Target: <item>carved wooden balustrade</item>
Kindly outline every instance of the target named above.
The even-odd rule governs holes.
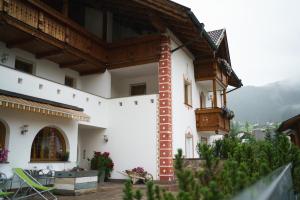
[[[6,42],[8,47],[18,47],[29,43],[35,40],[44,42],[48,45],[42,52],[34,49],[39,47],[31,45],[33,49],[27,48],[40,57],[52,57],[67,53],[69,54],[64,56],[71,59],[61,60],[56,59],[52,60],[60,64],[80,64],[87,63],[95,65],[99,67],[100,66],[107,62],[107,56],[105,50],[105,43],[65,16],[57,11],[52,9],[41,1],[31,0],[0,0],[0,19],[4,25],[9,25],[17,30],[15,34],[19,36],[18,39],[8,35],[14,32],[7,32],[5,36],[3,32],[1,39]],[[24,35],[17,33],[21,30]]]
[[[228,85],[228,82],[229,76],[226,72],[220,65],[216,60],[209,60],[207,61],[196,61],[194,62],[195,68],[195,77],[196,81],[216,80],[217,81],[221,84],[222,84],[225,89]]]
[[[223,112],[221,108],[207,108],[203,109],[198,109],[195,111],[196,117],[196,123],[197,131],[216,131],[229,132],[230,128],[230,121],[224,114],[223,116]]]

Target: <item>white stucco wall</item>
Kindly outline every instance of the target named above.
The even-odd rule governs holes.
[[[111,75],[109,71],[105,71],[105,72],[101,74],[97,74],[85,76],[82,76],[80,79],[82,84],[81,89],[84,91],[101,96],[107,98],[111,98]]]
[[[76,81],[76,87],[81,90],[81,83],[80,81],[78,72],[68,69],[61,69],[58,64],[55,63],[45,59],[36,59],[34,55],[30,53],[17,48],[9,49],[6,48],[4,43],[0,42],[0,51],[1,55],[3,53],[8,54],[8,61],[5,63],[0,63],[12,68],[14,68],[16,58],[27,61],[28,62],[33,64],[34,66],[33,74],[40,77],[56,82],[62,84],[64,84],[65,78],[66,75],[71,77],[75,79]]]
[[[171,56],[172,68],[172,106],[173,140],[173,150],[175,155],[177,153],[177,149],[181,148],[185,154],[185,134],[189,133],[193,135],[194,151],[194,157],[198,157],[196,150],[196,145],[198,141],[198,137],[196,128],[195,113],[195,109],[200,108],[200,102],[199,91],[196,84],[194,76],[194,67],[192,58],[183,50],[181,49],[171,54],[173,55]],[[191,82],[192,86],[192,107],[188,106],[184,104],[184,81],[185,79]],[[173,49],[179,45],[172,40],[171,44]]]
[[[115,169],[112,175],[112,178],[120,179],[125,177],[117,172],[119,171],[123,171],[127,169],[131,169],[137,167],[142,167],[153,175],[156,180],[157,178],[157,162],[156,164],[157,156],[157,95],[147,95],[141,96],[112,99],[110,103],[109,127],[105,132],[109,139],[107,143],[102,142],[99,146],[100,151],[109,151],[115,164]],[[134,105],[136,100],[139,105]],[[122,102],[122,106],[120,106],[120,102]]]
[[[0,66],[1,81],[0,89],[13,92],[31,96],[35,97],[49,100],[83,108],[85,113],[90,116],[90,122],[80,122],[94,126],[101,127],[107,127],[108,122],[107,117],[108,108],[107,107],[107,99],[77,90],[72,88],[43,79],[5,67]],[[22,83],[18,83],[18,79],[22,79]],[[43,86],[42,88],[39,88],[39,84]],[[60,91],[58,94],[58,90]]]
[[[8,146],[9,152],[8,161],[12,167],[20,167],[28,169],[32,169],[36,168],[41,169],[45,169],[49,167],[55,170],[59,170],[70,169],[76,165],[77,149],[77,139],[78,125],[76,121],[70,120],[54,117],[50,117],[35,113],[31,113],[1,108],[0,111],[0,119],[5,122],[8,126],[8,132],[9,142]],[[67,145],[67,149],[70,153],[69,162],[53,163],[31,163],[30,160],[31,149],[32,143],[37,133],[43,128],[48,126],[55,127],[62,131],[66,141]],[[25,135],[21,135],[21,126],[28,125],[28,131]]]

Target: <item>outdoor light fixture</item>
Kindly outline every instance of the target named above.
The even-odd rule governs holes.
[[[107,144],[108,140],[108,136],[106,135],[104,135],[104,140]]]
[[[6,63],[8,60],[9,56],[10,55],[6,53],[2,53],[0,57],[1,63]]]
[[[28,131],[28,125],[25,125],[21,126],[21,135],[25,135]]]

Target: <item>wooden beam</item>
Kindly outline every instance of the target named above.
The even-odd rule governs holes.
[[[3,11],[4,9],[4,0],[0,0],[0,11]]]
[[[159,32],[164,33],[166,32],[167,28],[165,24],[162,20],[158,15],[158,14],[151,13],[150,12],[149,17],[151,23]]]
[[[213,107],[216,108],[217,108],[217,96],[216,83],[216,79],[213,79]]]
[[[69,0],[63,0],[63,5],[62,12],[64,16],[68,17],[69,11]]]
[[[181,21],[185,21],[187,18],[186,14],[183,12],[178,11],[176,8],[171,8],[168,6],[163,6],[163,5],[158,3],[151,0],[132,0],[135,2],[157,11],[161,12],[162,13],[173,17]]]
[[[224,105],[226,108],[227,104],[227,96],[226,89],[223,89],[223,99]]]
[[[103,22],[102,35],[102,39],[105,41],[107,41],[107,34],[108,28],[107,30],[108,22],[107,24],[108,17],[108,13],[105,9],[103,12]]]
[[[90,70],[84,72],[80,72],[80,76],[93,75],[91,74],[104,73],[106,70],[106,68],[102,68],[98,69]]]
[[[73,62],[65,63],[60,64],[60,68],[72,68],[77,66],[82,65],[87,63],[88,62],[84,60],[81,60]]]
[[[57,56],[62,54],[63,52],[63,50],[53,50],[49,51],[36,54],[36,58],[38,59],[42,59],[47,58],[53,56]]]
[[[9,48],[13,48],[21,46],[32,42],[33,40],[34,42],[34,38],[23,38],[25,39],[21,39],[12,41],[6,43],[6,47]]]

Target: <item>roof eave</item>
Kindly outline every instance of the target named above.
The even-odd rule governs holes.
[[[186,9],[186,11],[188,15],[197,28],[200,33],[202,34],[209,44],[213,51],[216,51],[218,48],[212,40],[205,29],[204,28],[204,24],[199,22],[199,21],[195,15],[191,10],[191,9],[187,8],[189,9]]]

